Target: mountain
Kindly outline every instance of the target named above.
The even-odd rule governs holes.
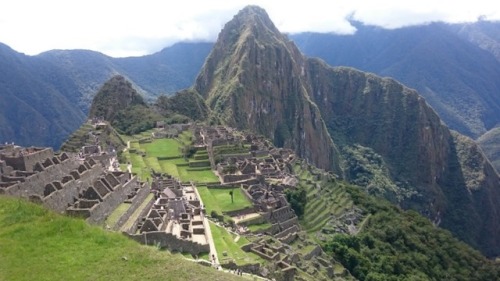
[[[382,76],[390,76],[419,91],[449,127],[473,138],[477,138],[495,126],[500,122],[500,79],[500,63],[498,59],[500,39],[498,33],[500,22],[479,22],[475,24],[461,24],[451,25],[443,23],[432,23],[427,25],[408,27],[390,30],[353,22],[357,29],[354,35],[345,35],[310,33],[291,35],[292,39],[306,55],[323,59],[329,64],[335,66],[349,66],[375,73]]]
[[[0,43],[0,143],[13,141],[21,145],[43,145],[56,146],[73,131],[76,127],[85,117],[82,111],[75,106],[77,100],[72,94],[77,88],[73,81],[67,77],[61,69],[51,64],[47,64],[43,59],[28,56],[16,52],[7,46]]]
[[[500,22],[493,22],[481,20],[474,23],[456,24],[451,26],[456,33],[463,38],[483,49],[493,54],[498,61],[500,61]]]
[[[101,118],[112,123],[116,118],[117,113],[122,110],[125,110],[133,106],[146,106],[144,100],[133,87],[132,84],[120,75],[116,75],[107,81],[96,94],[92,102],[89,112],[89,118]]]
[[[137,91],[130,82],[120,75],[116,75],[104,83],[93,99],[89,114],[89,119],[101,119],[107,121],[115,127],[119,132],[127,134],[133,134],[153,128],[155,126],[155,122],[161,120],[162,116],[149,108],[141,95]]]
[[[492,163],[492,165],[496,168],[497,172],[500,171],[500,126],[492,129],[477,139],[477,141],[481,148],[485,153]]]
[[[298,154],[318,166],[332,170],[351,179],[363,174],[368,176],[368,185],[386,189],[378,179],[390,180],[390,190],[381,193],[396,204],[417,210],[489,256],[500,255],[500,242],[496,239],[500,234],[500,201],[499,177],[479,148],[471,139],[450,131],[435,112],[417,92],[390,78],[384,78],[347,67],[331,67],[320,60],[307,58],[300,53],[295,45],[277,30],[265,11],[255,6],[249,6],[239,12],[222,30],[196,81],[194,88],[205,98],[214,118],[222,123],[242,129],[252,130],[268,137],[277,145],[293,148]],[[345,163],[352,163],[348,150],[367,163],[372,163],[384,172],[377,176],[360,163],[355,167]],[[371,152],[365,155],[359,151],[364,148]]]
[[[112,58],[97,52],[82,50],[56,50],[45,52],[36,56],[29,56],[16,52],[4,44],[0,44],[0,142],[14,142],[21,145],[50,146],[58,149],[67,136],[82,124],[89,109],[93,97],[103,83],[115,75],[120,74],[129,79],[134,86],[148,101],[161,94],[171,94],[191,85],[212,45],[211,43],[179,43],[149,56],[125,58]]]
[[[216,119],[225,124],[240,129],[248,129],[272,139],[275,145],[292,148],[302,157],[322,168],[333,170],[340,174],[339,154],[328,132],[317,106],[310,100],[303,70],[305,60],[293,43],[289,42],[276,28],[267,15],[261,8],[250,6],[243,10],[224,26],[193,87],[205,98]]]

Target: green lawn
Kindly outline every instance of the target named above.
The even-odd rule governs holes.
[[[209,189],[205,186],[197,186],[198,193],[200,194],[201,198],[206,209],[206,213],[210,215],[212,211],[216,211],[219,214],[223,213],[215,197],[210,193]]]
[[[212,210],[216,211],[220,214],[223,212],[238,210],[253,206],[252,205],[251,202],[247,199],[240,188],[228,189],[218,189],[203,187],[198,187],[198,191],[202,198],[203,202],[207,209],[207,213],[210,214]],[[229,193],[233,189],[233,198],[234,202],[231,202],[231,197]]]
[[[176,161],[179,161],[186,162],[181,158],[177,159],[165,160],[160,160],[158,161],[161,167],[163,172],[168,174],[176,178],[179,178],[179,175],[176,163]]]
[[[204,183],[219,182],[219,178],[210,169],[210,167],[194,171],[190,171],[188,166],[178,166],[178,164],[188,164],[188,161],[197,161],[189,158],[187,162],[183,157],[164,160],[159,160],[158,157],[173,157],[180,156],[179,150],[178,150],[181,145],[178,140],[172,139],[157,139],[152,142],[140,144],[137,142],[131,142],[131,147],[139,151],[146,151],[146,157],[143,157],[138,154],[134,153],[125,152],[126,159],[132,163],[132,172],[140,176],[141,180],[148,180],[151,178],[150,173],[151,168],[158,172],[163,172],[168,174],[185,182],[193,181],[199,183]],[[179,136],[184,141],[188,141],[193,134],[190,132],[185,132]],[[202,160],[200,161],[210,163],[206,160]]]
[[[205,170],[197,171],[188,171],[189,167],[187,166],[177,166],[179,177],[182,182],[186,182],[193,181],[199,183],[204,183],[219,182],[219,179],[213,172],[209,167]]]
[[[153,141],[154,142],[141,144],[141,148],[146,151],[147,157],[174,157],[182,155],[179,151],[180,145],[178,141],[173,139],[157,139]]]
[[[260,230],[264,230],[269,229],[272,225],[271,223],[267,222],[265,222],[265,223],[249,225],[248,228],[251,232],[254,232]]]
[[[201,281],[210,280],[243,280],[234,275],[225,273],[184,260],[181,255],[175,255],[165,251],[158,251],[155,247],[143,246],[119,233],[106,231],[99,227],[89,225],[83,220],[62,216],[46,209],[41,206],[29,203],[24,200],[0,196],[0,280],[105,280],[197,280]]]
[[[128,210],[131,205],[130,203],[122,203],[110,214],[106,220],[106,225],[107,225],[112,228],[113,227],[114,227],[120,217]]]
[[[210,226],[220,264],[221,263],[232,261],[239,265],[259,263],[263,264],[264,260],[255,254],[248,252],[243,251],[241,248],[242,245],[249,243],[245,238],[241,236],[238,242],[234,242],[235,237],[224,229],[211,222],[210,221]],[[224,252],[228,253],[225,257]]]

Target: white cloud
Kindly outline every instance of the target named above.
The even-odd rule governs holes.
[[[291,33],[305,31],[352,33],[354,29],[345,18],[353,14],[354,19],[370,24],[391,28],[440,20],[452,22],[473,21],[483,14],[488,19],[500,19],[500,5],[490,0],[462,1],[437,0],[431,1],[427,0],[413,1],[379,0],[373,1],[359,0],[323,1],[316,0],[287,2],[258,0],[252,1],[237,0],[231,1],[215,0],[211,1],[191,0],[176,1],[152,0],[137,1],[127,0],[85,0],[64,1],[60,0],[8,0],[0,2],[0,41],[21,52],[35,54],[52,49],[89,49],[99,51],[114,56],[140,55],[154,52],[175,42],[182,40],[215,40],[218,33],[225,23],[230,20],[237,11],[249,4],[255,4],[264,8],[281,31]]]

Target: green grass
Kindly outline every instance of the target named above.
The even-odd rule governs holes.
[[[220,215],[223,212],[238,210],[243,209],[247,207],[251,207],[252,203],[247,199],[240,188],[228,189],[219,189],[203,187],[198,187],[198,191],[207,209],[208,215],[213,210],[217,211]],[[229,193],[233,189],[233,202],[231,202],[231,197]]]
[[[198,160],[189,159],[186,161],[183,157],[161,160],[157,159],[160,157],[174,157],[181,156],[178,149],[181,145],[178,140],[170,139],[157,139],[150,143],[139,144],[138,142],[131,142],[131,147],[139,151],[145,151],[147,157],[143,157],[136,153],[125,152],[124,154],[126,159],[132,163],[132,172],[140,176],[141,180],[145,181],[151,179],[150,170],[153,169],[158,172],[163,172],[181,180],[183,182],[188,182],[193,181],[197,183],[206,183],[219,182],[219,178],[211,171],[208,160]],[[207,169],[196,168],[195,170],[189,170],[188,161],[196,162],[207,162]],[[193,133],[186,132],[181,134],[180,138],[187,141]]]
[[[150,193],[141,204],[130,216],[127,221],[128,222],[125,222],[121,229],[123,231],[128,231],[128,229],[130,229],[134,223],[139,217],[142,211],[146,206],[151,199],[153,199],[154,195],[155,194]]]
[[[178,137],[182,144],[187,145],[191,144],[192,142],[193,133],[190,131],[189,130],[182,132]]]
[[[220,264],[221,263],[228,262],[232,260],[238,265],[250,264],[259,263],[264,263],[264,260],[258,256],[252,253],[248,253],[242,250],[241,246],[249,243],[247,239],[241,236],[238,242],[234,242],[234,236],[228,232],[223,228],[216,225],[210,222],[211,223],[210,227],[212,231],[213,238]],[[228,256],[224,256],[224,252],[226,252]]]
[[[120,217],[128,210],[131,205],[130,203],[122,203],[110,214],[106,220],[106,225],[111,226],[109,227],[114,227]]]
[[[176,178],[179,178],[179,175],[176,163],[174,161],[170,160],[158,160],[159,163],[163,172],[168,174]],[[184,161],[181,157],[180,160]]]
[[[180,156],[179,148],[180,146],[179,142],[173,139],[157,139],[153,141],[154,142],[141,144],[141,148],[146,151],[147,157],[161,157],[159,156],[167,157],[171,157]]]
[[[185,260],[179,255],[174,255],[164,251],[159,251],[155,248],[141,245],[119,233],[105,231],[98,227],[90,226],[83,220],[61,216],[39,206],[17,199],[0,196],[0,280],[111,280],[243,280],[233,275],[220,272]]]
[[[201,198],[206,209],[207,214],[211,215],[212,211],[216,211],[219,214],[223,213],[216,199],[209,190],[206,186],[197,186],[198,193],[200,194]]]
[[[248,229],[252,232],[258,231],[261,230],[265,230],[271,227],[272,225],[271,223],[267,222],[264,223],[251,225],[248,226]]]
[[[193,181],[197,183],[204,183],[219,182],[219,179],[213,172],[209,167],[205,170],[197,171],[188,171],[189,167],[187,166],[177,166],[179,177],[182,182],[186,182]]]

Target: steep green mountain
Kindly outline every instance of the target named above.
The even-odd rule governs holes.
[[[92,102],[89,112],[89,118],[101,118],[104,120],[111,122],[115,121],[117,113],[122,110],[124,110],[133,106],[142,106],[146,107],[143,97],[133,88],[132,84],[121,75],[117,75],[107,81],[96,94]]]
[[[195,88],[206,100],[216,119],[225,124],[240,129],[249,129],[272,139],[275,145],[293,148],[299,155],[320,167],[340,172],[339,154],[329,135],[318,108],[310,99],[303,71],[304,59],[294,44],[290,42],[276,28],[267,15],[261,8],[250,6],[243,10],[224,26],[196,81]]]
[[[189,87],[192,83],[212,45],[211,43],[199,43],[195,44],[179,43],[152,55],[129,58],[112,58],[97,52],[82,50],[55,50],[46,52],[36,56],[29,56],[16,52],[0,42],[0,142],[15,142],[21,145],[29,146],[33,145],[59,147],[69,134],[78,128],[84,121],[94,95],[102,84],[117,73],[128,78],[149,101],[160,94],[171,94],[181,89]]]
[[[350,66],[384,76],[390,76],[419,91],[449,127],[471,137],[476,138],[495,126],[500,122],[500,79],[500,62],[494,58],[498,51],[500,23],[486,23],[449,25],[440,23],[389,30],[353,22],[357,29],[354,35],[346,35],[307,33],[290,36],[307,56],[323,58],[328,64],[335,66]]]
[[[273,139],[276,145],[291,147],[301,156],[318,166],[330,169],[353,180],[367,167],[360,161],[357,170],[351,170],[355,165],[342,164],[345,172],[339,172],[340,159],[347,163],[353,163],[346,150],[365,158],[356,148],[366,147],[374,157],[365,161],[379,161],[377,175],[367,179],[369,183],[383,190],[387,188],[386,197],[403,207],[417,210],[489,256],[500,255],[500,242],[496,239],[500,234],[500,201],[499,177],[485,157],[472,140],[450,132],[437,115],[417,92],[404,86],[392,79],[384,78],[349,68],[332,68],[319,60],[305,58],[290,41],[278,31],[264,11],[257,7],[249,6],[238,13],[231,21],[226,24],[196,81],[195,88],[206,99],[214,117],[223,123],[242,129],[250,129]]]
[[[89,112],[89,119],[101,119],[109,122],[117,129],[121,132],[127,134],[133,134],[153,128],[156,121],[163,119],[159,114],[151,110],[145,102],[142,96],[133,88],[132,84],[120,75],[113,77],[104,84],[94,97]]]
[[[479,145],[493,165],[496,168],[497,172],[500,171],[500,126],[492,129],[477,139]]]
[[[209,114],[209,110],[205,103],[205,100],[195,91],[191,89],[187,89],[176,93],[169,97],[163,95],[159,96],[154,105],[157,111],[162,115],[168,118],[173,123],[183,123],[182,120],[187,118],[193,120],[204,120],[208,118]]]
[[[362,228],[356,235],[340,234],[332,235],[322,243],[324,250],[340,262],[359,280],[498,280],[500,273],[500,266],[492,261],[484,258],[481,254],[455,238],[447,231],[436,227],[430,222],[412,210],[404,211],[393,206],[385,201],[368,195],[355,186],[346,186],[346,190],[352,199],[354,204],[368,214],[366,220],[362,224]]]

